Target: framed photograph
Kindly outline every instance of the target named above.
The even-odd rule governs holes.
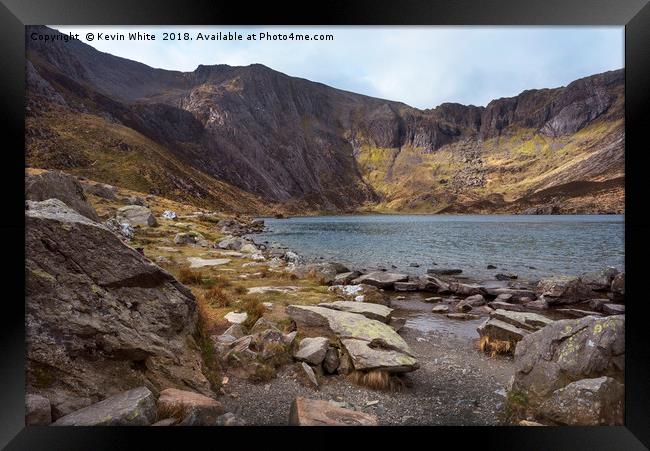
[[[125,449],[233,441],[243,448],[315,444],[390,439],[412,437],[423,443],[432,437],[496,449],[642,450],[650,446],[647,335],[644,274],[649,228],[646,216],[649,8],[647,1],[493,2],[327,2],[320,5],[293,5],[291,17],[278,5],[157,2],[3,1],[2,25],[5,155],[6,286],[10,287],[3,331],[0,443],[8,449]]]

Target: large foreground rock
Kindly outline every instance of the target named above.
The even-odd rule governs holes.
[[[43,202],[29,202],[26,214],[26,363],[28,392],[48,397],[55,412],[58,405],[80,398],[89,398],[95,402],[117,392],[144,385],[151,388],[182,387],[209,393],[209,385],[201,370],[201,359],[192,338],[196,323],[196,301],[191,292],[168,273],[125,244],[105,227],[82,216],[57,199]]]
[[[26,175],[25,184],[25,196],[27,200],[36,201],[44,201],[50,199],[57,199],[61,201],[69,207],[82,215],[94,221],[100,221],[94,209],[87,200],[82,185],[73,177],[63,172],[57,171],[32,171]]]
[[[581,379],[553,392],[549,398],[540,405],[539,413],[542,418],[556,424],[565,425],[597,426],[602,425],[623,425],[624,417],[624,408],[625,394],[624,385],[611,377],[604,376],[599,378],[587,379]]]
[[[336,406],[328,401],[318,400],[314,400],[298,397],[293,402],[290,410],[289,425],[300,426],[374,426],[378,424],[377,418],[373,415]]]
[[[395,282],[404,282],[408,280],[408,275],[380,271],[376,271],[364,275],[352,281],[353,284],[366,284],[378,287],[379,288],[388,289],[393,287]]]
[[[124,207],[119,208],[116,213],[116,218],[119,223],[126,223],[132,226],[148,226],[152,227],[157,225],[157,221],[155,217],[151,212],[149,208],[138,205],[129,205]]]
[[[182,420],[180,424],[182,425],[213,426],[217,424],[218,418],[224,411],[222,405],[216,400],[198,393],[170,388],[162,391],[157,402],[157,410],[159,418],[166,418],[170,416],[179,416]]]
[[[355,369],[360,370],[380,369],[392,372],[404,372],[416,370],[419,366],[408,344],[388,325],[378,321],[367,318],[359,314],[340,311],[317,306],[291,305],[287,307],[287,312],[300,327],[315,327],[328,329],[332,333],[341,339],[344,346],[352,359]]]
[[[542,403],[551,397],[553,392],[582,379],[591,379],[607,376],[624,383],[625,320],[623,316],[613,316],[601,318],[590,316],[574,320],[560,320],[526,336],[518,343],[515,354],[515,372],[511,390],[527,400],[528,407],[534,410]]]
[[[390,321],[393,310],[390,308],[383,305],[363,302],[349,301],[335,301],[333,302],[317,304],[322,307],[348,312],[360,314],[368,318],[387,323]]]
[[[25,425],[48,425],[52,422],[51,407],[50,401],[45,397],[33,394],[27,394],[25,400]]]
[[[156,404],[154,394],[145,387],[139,387],[107,398],[102,401],[72,413],[59,419],[51,425],[55,426],[142,426],[152,424],[156,417]]]

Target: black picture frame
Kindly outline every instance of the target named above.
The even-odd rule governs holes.
[[[4,267],[0,364],[0,445],[10,449],[49,450],[158,448],[195,447],[200,439],[210,447],[237,446],[242,449],[300,446],[319,447],[351,446],[351,437],[380,443],[392,439],[407,446],[447,446],[452,443],[502,449],[549,450],[633,450],[650,448],[650,347],[646,336],[648,300],[644,299],[644,261],[650,234],[650,222],[645,211],[648,161],[647,129],[650,124],[650,6],[647,0],[557,0],[535,1],[512,0],[400,1],[365,1],[326,0],[320,3],[266,2],[254,5],[244,2],[133,0],[94,1],[72,0],[2,0],[0,7],[0,45],[2,49],[2,78],[3,176],[1,236],[4,243]],[[353,25],[625,25],[626,201],[625,223],[627,304],[626,349],[626,414],[624,427],[438,427],[434,431],[428,428],[363,428],[354,429],[270,428],[51,428],[24,425],[24,264],[24,156],[24,26],[37,24],[102,25],[212,24]],[[261,443],[253,446],[250,440],[257,440]]]

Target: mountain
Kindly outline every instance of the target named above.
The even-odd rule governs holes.
[[[624,75],[622,69],[577,80],[565,87],[525,91],[514,97],[495,100],[483,107],[446,103],[432,109],[420,110],[401,103],[355,94],[277,72],[259,64],[244,67],[200,66],[192,73],[157,69],[98,51],[80,41],[44,43],[27,39],[27,162],[30,166],[59,169],[125,187],[224,210],[266,212],[279,209],[294,212],[347,211],[476,212],[520,212],[528,210],[560,212],[622,212],[624,195]],[[26,27],[27,38],[32,32],[57,33],[45,27]]]

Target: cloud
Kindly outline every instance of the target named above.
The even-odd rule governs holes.
[[[157,33],[157,41],[116,41],[106,42],[94,41],[89,44],[102,51],[141,62],[154,67],[173,70],[192,71],[200,64],[246,65],[260,63],[290,75],[305,78],[349,91],[403,102],[419,108],[432,108],[444,102],[483,105],[496,98],[514,96],[526,89],[564,86],[577,78],[624,67],[624,27],[308,27],[102,27],[82,27],[52,26],[64,32],[78,32],[83,36],[89,31],[119,32],[138,31]],[[332,34],[335,41],[266,41],[162,41],[162,32],[187,32],[194,36],[198,33],[237,32],[245,35],[262,31],[273,33]]]

